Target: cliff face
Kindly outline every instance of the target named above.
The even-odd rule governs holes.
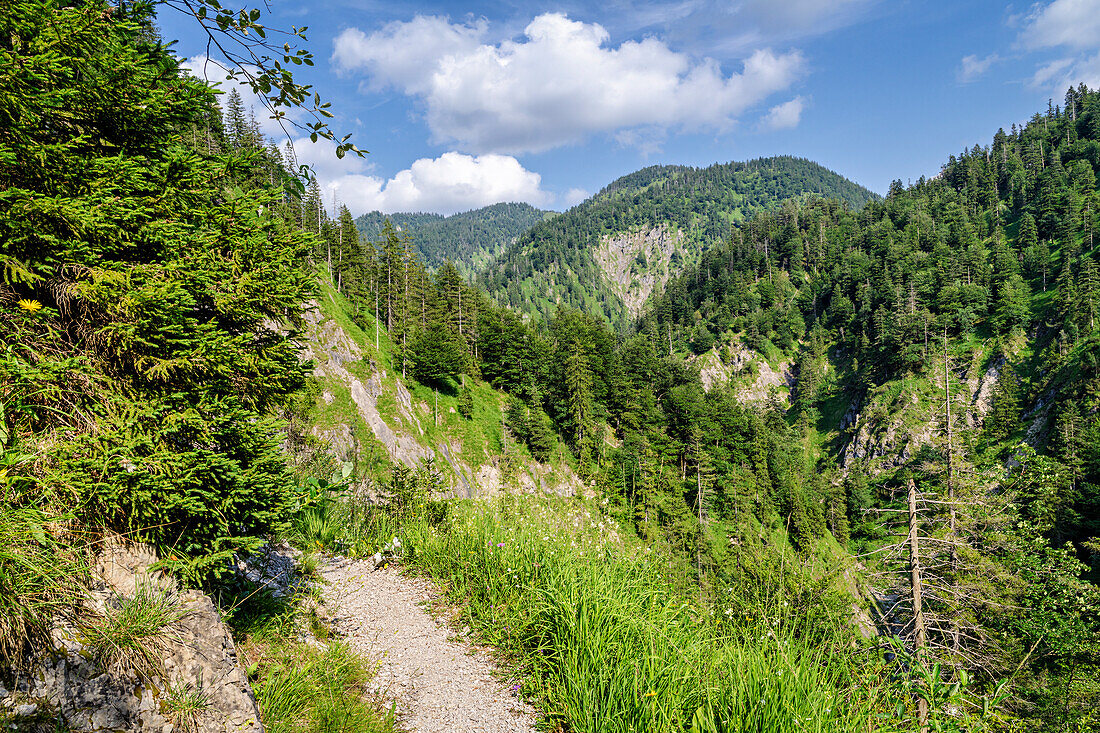
[[[921,448],[940,440],[943,432],[945,409],[944,371],[941,366],[929,379],[903,379],[882,385],[870,391],[864,404],[851,403],[837,429],[847,438],[837,463],[846,471],[858,465],[872,476],[901,466],[919,452]],[[980,430],[993,407],[993,395],[1005,362],[1004,356],[991,357],[980,349],[974,349],[962,363],[957,360],[952,363],[950,377],[951,409],[956,430],[972,432]]]
[[[670,278],[683,268],[682,255],[683,233],[666,225],[654,227],[644,227],[632,232],[610,236],[603,236],[594,252],[594,257],[611,289],[624,303],[631,319],[641,315],[645,303],[653,292],[662,290]]]

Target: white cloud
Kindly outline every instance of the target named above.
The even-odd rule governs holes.
[[[374,88],[392,86],[424,102],[426,120],[436,142],[455,143],[474,152],[516,153],[541,151],[582,141],[594,133],[612,133],[639,128],[727,131],[741,113],[800,79],[806,66],[800,52],[777,53],[765,48],[754,51],[743,61],[741,72],[725,74],[715,59],[696,60],[653,37],[609,46],[609,33],[600,25],[573,21],[562,14],[541,14],[526,27],[522,40],[485,43],[486,25],[460,26],[436,17],[418,17],[408,23],[391,23],[369,36],[352,27],[337,37],[333,60],[344,70],[364,70]]]
[[[480,21],[473,26],[453,25],[444,17],[419,15],[409,22],[394,21],[387,24],[379,31],[368,36],[357,28],[346,29],[335,39],[333,59],[342,69],[369,68],[378,87],[392,85],[412,94],[423,94],[431,91],[431,80],[441,59],[475,53],[487,30],[486,21]]]
[[[804,105],[803,97],[796,97],[784,103],[772,107],[762,120],[763,127],[774,130],[795,128],[799,124]]]
[[[1055,0],[1048,5],[1036,4],[1028,16],[1027,21],[1020,38],[1021,43],[1030,48],[1045,48],[1063,46],[1078,49],[1091,49],[1100,48],[1100,0]]]
[[[1072,55],[1046,62],[1039,67],[1031,80],[1031,85],[1059,92],[1082,83],[1094,87],[1100,84],[1100,51],[1090,56],[1088,52],[1100,50],[1100,0],[1055,0],[1048,4],[1036,4],[1026,16],[1018,40],[1018,45],[1031,50],[1056,48],[1067,49]]]
[[[1057,59],[1041,66],[1036,71],[1030,81],[1031,86],[1060,92],[1070,87],[1075,87],[1082,83],[1091,88],[1100,88],[1100,53],[1090,56],[1083,55],[1076,58],[1069,58]]]
[[[310,166],[320,181],[332,181],[342,176],[365,173],[374,168],[374,164],[353,154],[348,154],[342,160],[336,156],[336,143],[322,138],[314,143],[307,137],[292,140],[296,162]]]
[[[733,2],[726,0],[618,0],[607,9],[610,22],[618,29],[625,29],[631,33],[641,30],[667,30],[678,41],[697,49],[705,48],[718,53],[733,52],[775,44],[783,44],[808,37],[821,35],[853,23],[861,17],[878,0],[741,0]],[[620,7],[621,20],[614,12]]]
[[[993,64],[1000,61],[999,55],[995,53],[981,58],[975,55],[967,55],[962,58],[956,74],[957,81],[962,84],[966,84],[976,80],[985,74]]]
[[[525,202],[537,206],[547,206],[554,197],[541,188],[541,175],[527,170],[514,157],[492,154],[472,156],[450,151],[435,159],[420,159],[388,180],[375,176],[358,173],[348,173],[329,179],[319,175],[328,202],[333,195],[356,216],[374,209],[385,213],[419,211],[447,214],[468,210],[500,202]]]
[[[586,190],[582,188],[570,188],[563,197],[564,204],[568,207],[574,206],[589,198],[591,194]]]

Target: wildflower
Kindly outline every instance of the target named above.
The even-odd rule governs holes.
[[[655,691],[651,690],[646,693],[645,693],[644,697],[652,697],[656,695],[657,694]]]
[[[497,543],[496,547],[502,547],[506,544],[503,542]]]
[[[31,299],[22,299],[18,301],[19,308],[31,312],[36,312],[44,306],[39,301]]]

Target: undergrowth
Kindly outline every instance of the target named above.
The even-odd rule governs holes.
[[[880,652],[857,639],[830,593],[791,562],[768,566],[769,556],[739,582],[701,588],[685,558],[620,536],[618,527],[586,502],[506,496],[492,506],[478,501],[452,501],[443,517],[426,511],[397,519],[381,507],[330,505],[325,514],[340,527],[340,541],[351,554],[366,554],[399,535],[406,568],[434,577],[477,638],[496,647],[522,678],[521,692],[542,708],[547,729],[583,733],[710,733],[804,731],[825,733],[916,730],[915,699],[921,695],[938,701],[931,721],[935,730],[981,730],[980,704],[962,687],[903,673]]]

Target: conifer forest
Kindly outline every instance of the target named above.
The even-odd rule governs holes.
[[[939,173],[875,193],[812,161],[789,155],[702,167],[654,164],[623,177],[562,213],[508,201],[456,214],[354,212],[327,195],[284,140],[265,133],[237,90],[220,91],[190,75],[156,29],[157,16],[182,4],[213,33],[257,40],[258,15],[230,13],[214,1],[8,0],[0,10],[0,703],[0,722],[14,730],[87,730],[56,701],[21,692],[68,628],[94,651],[95,634],[125,633],[140,660],[156,656],[110,604],[88,604],[100,552],[117,538],[152,548],[160,574],[210,597],[234,638],[265,729],[278,731],[403,730],[365,690],[371,666],[338,675],[287,639],[320,622],[241,575],[241,562],[280,542],[296,548],[304,567],[333,556],[392,558],[405,572],[431,579],[459,621],[508,668],[546,731],[1047,731],[1100,732],[1100,90],[1076,85],[1031,117],[943,158]],[[277,109],[314,111],[302,125],[352,156],[362,153],[328,129],[326,105],[282,74],[298,58],[279,41],[248,62]],[[167,686],[155,697],[173,710],[176,731],[223,730],[201,721],[203,692]],[[339,721],[313,698],[365,701]],[[149,686],[156,675],[133,663],[134,684]],[[569,483],[569,491],[543,489],[552,476]],[[296,669],[303,686],[283,694]]]

